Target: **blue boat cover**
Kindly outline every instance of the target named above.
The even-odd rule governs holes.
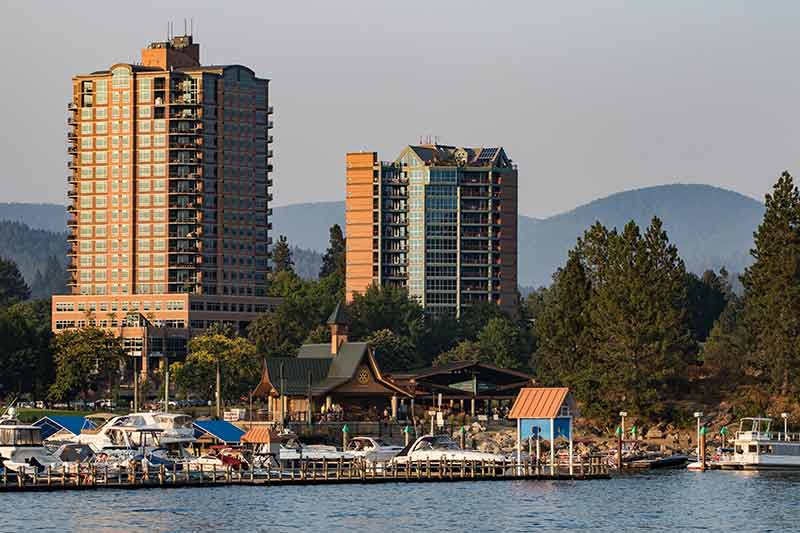
[[[195,436],[199,437],[207,433],[214,437],[218,440],[226,444],[238,444],[245,431],[239,428],[230,422],[219,420],[198,420],[193,423],[195,430]]]
[[[96,425],[90,420],[82,416],[68,415],[53,415],[46,416],[36,421],[33,425],[41,428],[41,437],[45,439],[62,430],[66,430],[75,435],[79,435],[82,429],[95,429]]]

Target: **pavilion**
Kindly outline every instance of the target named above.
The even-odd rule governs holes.
[[[488,414],[494,408],[504,403],[510,405],[522,389],[535,383],[532,375],[517,370],[498,367],[488,363],[476,361],[456,362],[408,373],[397,373],[390,375],[394,382],[410,392],[418,403],[428,400],[439,407],[449,404],[452,408],[458,407],[463,413],[468,413],[472,416],[482,412]]]
[[[331,344],[306,344],[300,347],[297,357],[267,358],[264,363],[261,380],[252,393],[254,398],[266,400],[268,408],[268,419],[274,421],[285,421],[308,422],[323,415],[330,421],[378,419],[384,410],[389,410],[392,418],[397,419],[399,399],[409,398],[413,395],[384,376],[377,363],[372,350],[366,342],[349,342],[347,336],[347,318],[341,304],[337,305],[327,321],[331,331]]]

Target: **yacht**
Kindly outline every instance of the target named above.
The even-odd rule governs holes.
[[[89,445],[98,453],[110,450],[124,448],[131,449],[166,448],[183,449],[195,441],[191,417],[181,414],[146,412],[140,412],[111,418],[107,423],[96,429],[84,430],[73,438],[73,442]]]
[[[772,418],[742,418],[733,441],[733,448],[713,457],[711,461],[707,461],[706,467],[713,469],[738,470],[800,470],[800,433],[772,432]],[[688,469],[698,469],[702,466],[697,462],[689,465]]]
[[[63,464],[57,457],[50,454],[43,445],[41,435],[41,429],[35,426],[21,423],[17,418],[15,408],[10,407],[4,415],[0,416],[0,469],[4,468],[10,471],[18,472],[23,471],[29,472],[33,470],[42,471],[47,467],[55,468]]]

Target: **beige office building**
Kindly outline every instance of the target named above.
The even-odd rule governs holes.
[[[266,296],[270,240],[272,108],[269,104],[269,80],[258,78],[252,70],[242,65],[201,65],[199,45],[189,35],[153,43],[143,50],[140,64],[116,63],[109,68],[74,77],[68,118],[69,186],[69,266],[71,295],[53,296],[52,328],[56,332],[92,324],[118,331],[132,356],[140,357],[143,370],[151,366],[150,357],[184,357],[188,337],[216,322],[229,323],[240,329],[278,302]]]

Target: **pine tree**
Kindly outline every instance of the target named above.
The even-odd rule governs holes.
[[[606,385],[613,399],[639,415],[648,416],[659,412],[670,388],[679,380],[694,353],[686,311],[686,271],[674,245],[670,243],[659,219],[654,217],[645,234],[641,235],[635,223],[629,222],[621,233],[609,242],[609,256],[601,270],[606,277],[596,286],[590,307],[595,353],[602,363],[606,373]]]
[[[294,263],[292,255],[292,251],[289,247],[287,237],[281,234],[272,252],[272,260],[275,273],[286,271],[294,271]]]
[[[324,256],[319,275],[320,279],[335,273],[340,275],[343,281],[345,270],[345,239],[341,228],[338,224],[334,224],[330,229],[329,246]]]
[[[755,247],[750,251],[755,261],[746,270],[742,279],[745,289],[745,317],[754,336],[754,362],[770,379],[773,386],[785,395],[796,389],[796,374],[800,367],[800,192],[793,182],[793,178],[788,172],[784,172],[773,187],[773,192],[766,195],[766,208],[763,220],[755,233]]]
[[[30,290],[23,278],[17,266],[13,261],[0,258],[0,307],[6,307],[12,304],[28,299],[30,296]]]

